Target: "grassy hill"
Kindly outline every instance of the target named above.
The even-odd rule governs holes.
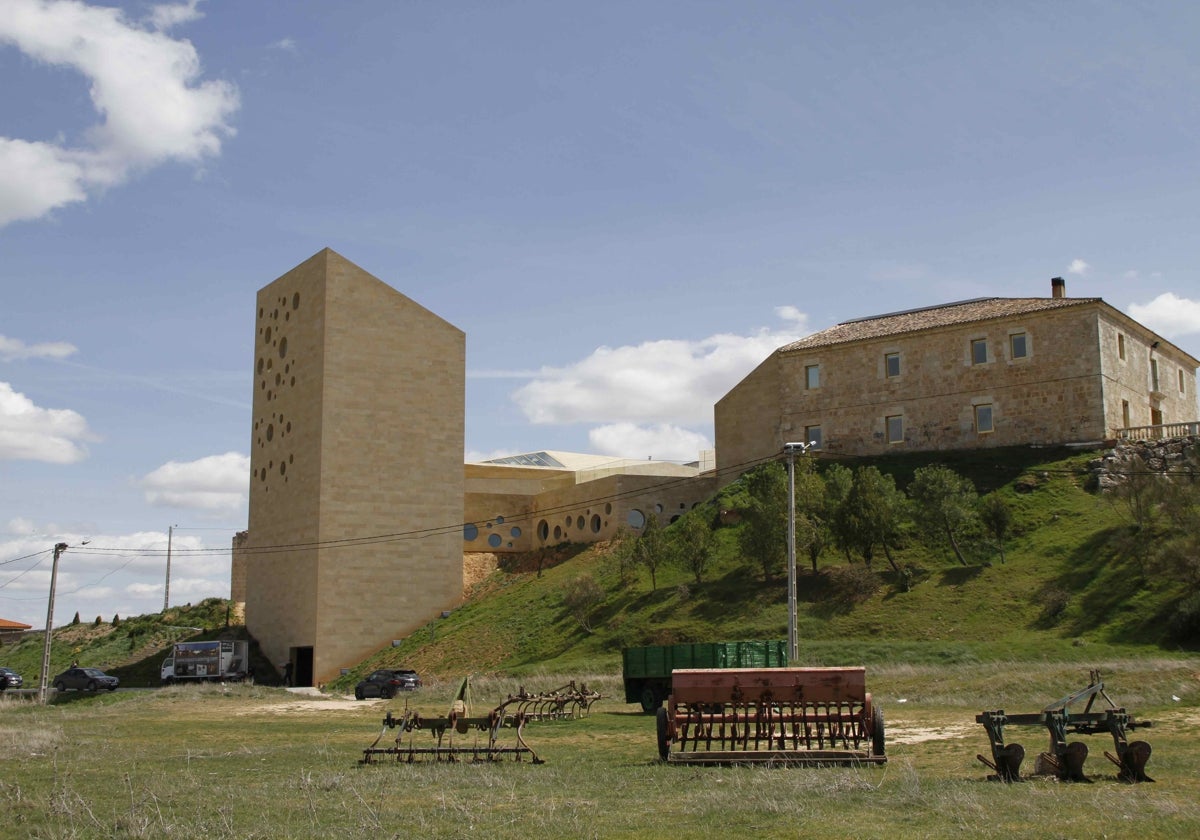
[[[902,535],[896,559],[912,571],[909,588],[880,560],[871,571],[829,550],[814,574],[803,557],[798,578],[800,655],[804,664],[963,663],[1015,660],[1075,661],[1174,649],[1171,632],[1196,587],[1148,562],[1145,543],[1154,534],[1139,526],[1118,499],[1093,491],[1087,466],[1097,453],[1025,448],[897,457],[872,462],[905,487],[918,467],[937,461],[972,479],[979,491],[1000,493],[1014,514],[1003,563],[995,547],[981,540],[970,547],[968,566],[925,547],[912,534]],[[763,581],[761,571],[741,560],[737,548],[737,523],[717,529],[718,558],[701,584],[681,568],[660,568],[655,589],[646,575],[624,579],[611,544],[567,545],[504,561],[501,568],[476,585],[462,606],[360,664],[331,685],[346,690],[370,668],[404,664],[431,676],[618,671],[622,647],[692,641],[787,638],[787,607],[784,581]],[[163,652],[173,641],[245,635],[244,628],[230,624],[228,601],[212,599],[197,605],[108,624],[68,626],[55,631],[52,674],[74,659],[115,672],[128,685],[156,685]],[[0,661],[35,680],[41,661],[42,637],[32,633],[22,644],[4,647]],[[564,603],[565,587],[586,574],[603,588],[604,598],[580,621]],[[270,664],[260,658],[255,667],[260,682],[278,678]]]

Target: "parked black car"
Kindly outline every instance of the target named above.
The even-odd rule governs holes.
[[[7,668],[0,667],[0,693],[8,688],[21,688],[23,685],[23,679],[20,674]]]
[[[390,698],[400,691],[413,691],[421,687],[421,680],[415,671],[404,669],[380,669],[373,672],[355,686],[355,697],[360,700],[370,697]]]
[[[73,667],[55,677],[53,681],[53,686],[59,693],[69,689],[96,691],[103,688],[113,692],[119,686],[119,678],[109,675],[98,669],[87,667]]]

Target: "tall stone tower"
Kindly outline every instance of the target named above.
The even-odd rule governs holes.
[[[462,555],[465,352],[464,333],[327,248],[261,289],[257,295],[249,530],[235,542],[235,579],[243,572],[247,627],[275,664],[290,662],[296,685],[320,683],[457,603],[463,593]]]

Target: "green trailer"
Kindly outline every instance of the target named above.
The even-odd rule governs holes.
[[[623,677],[626,703],[640,703],[645,712],[654,714],[671,692],[672,670],[683,669],[765,668],[787,667],[787,641],[739,641],[731,642],[687,643],[672,645],[638,647],[623,649]]]

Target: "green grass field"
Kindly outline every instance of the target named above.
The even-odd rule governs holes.
[[[13,698],[0,699],[0,747],[5,770],[0,786],[0,836],[37,838],[490,837],[669,837],[734,836],[868,838],[921,837],[1103,837],[1176,838],[1200,835],[1200,659],[1185,657],[1099,662],[1112,698],[1155,726],[1138,734],[1155,748],[1147,770],[1155,784],[1122,785],[1102,753],[1113,748],[1109,736],[1088,736],[1090,784],[1067,784],[1042,776],[1012,786],[990,781],[975,753],[988,753],[987,737],[973,716],[984,709],[1031,711],[1086,684],[1087,674],[1065,663],[1015,663],[938,666],[882,665],[868,669],[868,685],[886,712],[889,762],[883,767],[770,768],[673,766],[657,761],[654,719],[621,701],[619,676],[613,673],[573,675],[606,695],[585,719],[529,723],[525,739],[546,763],[357,764],[378,733],[385,710],[401,711],[407,701],[425,715],[443,714],[457,685],[441,680],[406,698],[358,703],[330,695],[315,698],[261,686],[191,686],[93,696],[72,694],[46,707]],[[475,714],[518,691],[515,680],[479,678],[474,681]],[[520,681],[532,692],[561,686],[563,674],[529,675]],[[1029,728],[1020,735],[1031,757],[1044,746],[1045,734]]]

